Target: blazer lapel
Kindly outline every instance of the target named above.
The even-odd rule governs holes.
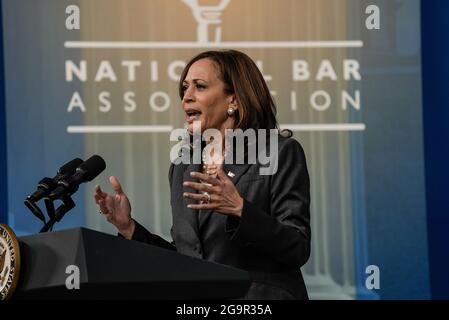
[[[188,222],[192,225],[193,229],[198,237],[199,228],[198,225],[198,214],[199,214],[198,210],[194,210],[186,207],[189,204],[197,203],[193,199],[183,197],[181,193],[183,201],[183,215]],[[183,182],[190,181],[197,182],[197,180],[191,177],[190,173],[195,171],[198,172],[202,169],[200,164],[189,164],[185,170],[183,176]],[[196,193],[196,190],[192,188],[186,187],[182,185],[181,192],[187,192]]]
[[[224,164],[223,166],[223,170],[225,174],[229,177],[234,184],[236,186],[239,180],[242,176],[249,168],[252,164]]]

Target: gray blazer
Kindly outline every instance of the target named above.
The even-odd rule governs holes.
[[[235,174],[231,179],[244,201],[244,205],[241,218],[237,218],[211,211],[199,211],[186,208],[189,201],[181,195],[186,191],[196,192],[183,186],[183,181],[194,180],[189,176],[191,171],[200,171],[202,165],[171,165],[169,172],[173,225],[171,230],[172,244],[149,232],[137,222],[132,239],[167,248],[191,256],[243,269],[249,271],[253,281],[244,299],[308,299],[307,291],[299,268],[306,263],[310,254],[310,204],[309,179],[304,152],[301,146],[295,139],[279,136],[278,149],[278,171],[273,175],[259,175],[260,164],[224,164],[223,168],[225,173],[231,172]]]

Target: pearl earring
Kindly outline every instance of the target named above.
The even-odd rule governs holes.
[[[235,109],[231,107],[230,106],[227,110],[228,115],[232,117],[235,113],[236,109]]]

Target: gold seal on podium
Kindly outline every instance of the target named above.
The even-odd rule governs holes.
[[[20,260],[19,243],[13,231],[6,225],[0,223],[0,300],[6,300],[11,297],[15,290],[18,282],[20,270]]]

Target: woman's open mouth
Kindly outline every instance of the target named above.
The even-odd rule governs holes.
[[[186,111],[185,109],[185,114],[186,122],[190,124],[197,120],[199,120],[201,113],[200,111],[192,109],[187,109]]]

